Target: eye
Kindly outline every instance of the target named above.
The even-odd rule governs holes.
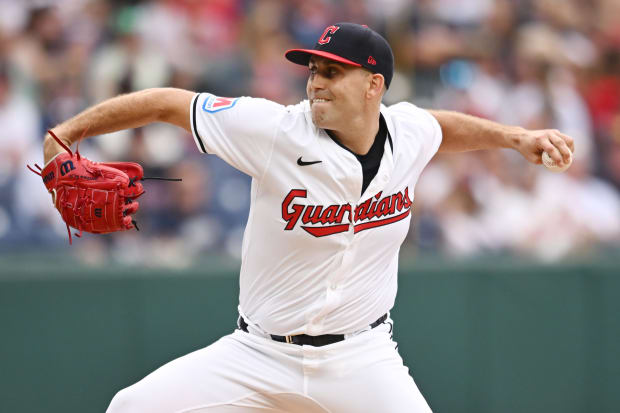
[[[339,70],[338,67],[333,66],[328,68],[327,73],[330,78],[335,76],[339,74]]]
[[[315,73],[316,75],[317,70],[316,66],[313,66],[309,67],[309,72],[314,75]]]

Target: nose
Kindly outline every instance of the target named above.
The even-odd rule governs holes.
[[[310,90],[316,91],[317,90],[321,90],[325,88],[325,79],[319,74],[317,73],[309,75],[308,84]]]

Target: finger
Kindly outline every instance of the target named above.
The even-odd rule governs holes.
[[[571,152],[567,144],[563,138],[556,134],[552,134],[549,138],[551,142],[556,148],[559,152],[561,156],[561,159],[553,159],[557,162],[561,161],[562,163],[567,164],[571,161]]]
[[[527,161],[532,163],[535,164],[542,164],[542,160],[541,155],[539,152],[525,152],[527,153],[522,152],[522,154]]]
[[[547,154],[557,163],[563,163],[562,158],[562,156],[560,152],[552,142],[551,143],[550,137],[546,137],[548,138],[544,140],[541,143],[541,144],[543,151],[548,153]]]
[[[574,139],[571,137],[567,135],[560,132],[558,132],[559,136],[563,139],[571,151],[572,152],[574,152]]]

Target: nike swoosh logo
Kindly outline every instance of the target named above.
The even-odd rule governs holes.
[[[297,160],[297,164],[300,166],[306,166],[315,164],[323,162],[321,160],[315,161],[303,161],[301,156]]]

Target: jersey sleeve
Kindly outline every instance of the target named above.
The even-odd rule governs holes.
[[[412,129],[416,137],[419,147],[420,152],[417,160],[420,165],[420,170],[424,168],[430,161],[439,149],[443,136],[439,122],[428,110],[420,108],[413,104],[408,102],[401,102],[389,108],[402,117],[406,118],[407,126]]]
[[[253,177],[257,178],[261,176],[267,166],[282,117],[286,111],[285,107],[269,100],[247,97],[230,98],[217,96],[207,93],[197,93],[191,102],[190,115],[190,122],[194,139],[198,148],[202,152],[216,155],[237,169]]]

